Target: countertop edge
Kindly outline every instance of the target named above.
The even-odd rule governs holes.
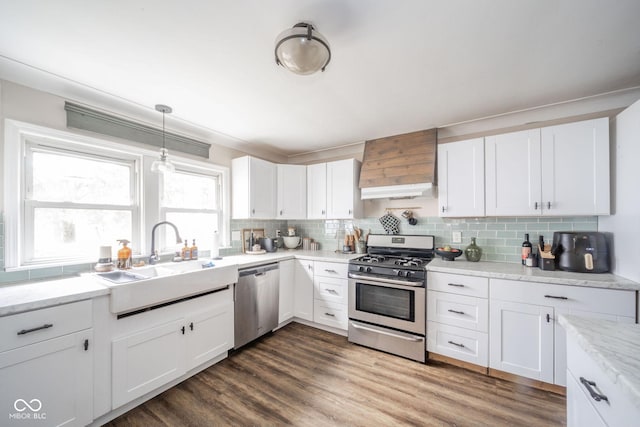
[[[578,345],[587,353],[609,378],[633,403],[640,410],[640,384],[630,380],[620,368],[598,349],[597,345],[594,345],[588,335],[583,332],[579,322],[590,322],[593,326],[595,319],[587,319],[574,315],[568,315],[560,314],[558,322],[564,328],[567,334],[575,338]],[[619,328],[621,324],[611,321],[596,320],[601,325],[615,324]],[[606,334],[610,332],[603,325],[601,334]],[[640,329],[640,325],[634,324],[625,324],[629,327],[633,326]],[[616,352],[612,348],[611,352]],[[598,328],[597,324],[594,328]]]
[[[530,282],[539,282],[551,284],[636,291],[640,291],[640,283],[608,273],[577,273],[562,271],[544,271],[534,267],[528,267],[512,263],[486,262],[446,261],[435,259],[425,266],[427,271],[467,275],[498,279],[516,280]]]

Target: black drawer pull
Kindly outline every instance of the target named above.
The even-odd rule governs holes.
[[[545,295],[543,296],[546,298],[558,299],[563,300],[568,300],[568,297],[561,296]]]
[[[326,316],[335,317],[335,314],[331,313],[324,312],[326,313],[324,313]]]
[[[457,314],[464,315],[465,313],[466,312],[454,310],[452,309],[448,309],[448,313],[449,312]]]
[[[596,387],[596,383],[588,380],[583,377],[580,377],[580,381],[587,389],[594,400],[599,401],[603,400],[609,402],[609,401],[606,395],[600,394],[595,391],[592,387]]]
[[[456,346],[461,348],[465,348],[465,345],[460,343],[457,343],[452,341],[448,341],[448,343]]]
[[[459,287],[464,287],[464,285],[462,284],[448,283],[448,286]]]
[[[23,335],[40,330],[47,329],[53,327],[53,324],[44,324],[44,325],[37,327],[29,329],[24,329],[17,332],[17,335]]]

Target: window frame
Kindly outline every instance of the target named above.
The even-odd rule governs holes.
[[[84,263],[92,263],[97,261],[97,254],[89,254],[81,259],[53,259],[48,262],[25,263],[24,250],[25,242],[23,235],[26,224],[24,199],[26,195],[26,157],[27,144],[39,141],[44,145],[62,149],[70,149],[89,156],[95,155],[135,161],[135,178],[132,182],[138,202],[136,215],[138,225],[136,230],[136,218],[132,218],[132,246],[136,256],[145,256],[150,253],[151,229],[162,217],[159,191],[161,184],[160,175],[150,171],[152,162],[158,158],[158,150],[120,142],[73,133],[5,118],[3,195],[4,203],[4,271],[16,271]],[[230,242],[230,177],[229,168],[208,162],[187,158],[171,153],[171,159],[178,168],[219,175],[219,208],[222,213],[218,218],[221,223],[219,231],[222,246],[228,246]],[[75,208],[83,206],[77,204],[72,204]],[[91,203],[91,208],[97,207]]]

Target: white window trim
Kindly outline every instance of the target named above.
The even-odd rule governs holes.
[[[4,152],[4,174],[3,181],[5,237],[4,254],[5,271],[16,271],[96,261],[95,257],[89,257],[85,260],[69,262],[56,262],[51,264],[23,265],[21,257],[22,251],[20,236],[22,224],[21,213],[21,201],[24,172],[24,164],[25,144],[27,139],[41,138],[58,140],[61,144],[70,144],[95,150],[97,146],[103,151],[110,151],[128,156],[142,156],[143,175],[139,181],[141,200],[140,242],[136,242],[143,256],[150,252],[151,232],[152,225],[159,222],[160,211],[158,180],[150,170],[151,162],[159,157],[157,151],[50,128],[10,119],[5,119]],[[221,207],[222,215],[221,246],[230,246],[230,177],[229,168],[211,163],[184,158],[170,153],[171,159],[176,165],[182,165],[186,168],[197,168],[221,174]]]

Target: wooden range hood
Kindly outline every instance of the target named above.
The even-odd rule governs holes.
[[[437,128],[372,140],[366,141],[359,183],[361,189],[362,199],[391,198],[433,197],[436,184],[436,160]]]

